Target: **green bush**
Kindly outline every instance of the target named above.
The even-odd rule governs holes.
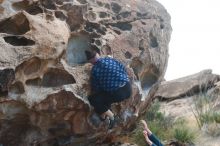
[[[214,121],[217,123],[220,123],[220,113],[218,112],[214,112],[213,117],[214,117]]]
[[[171,130],[174,123],[172,117],[164,115],[166,114],[159,111],[160,107],[160,105],[159,101],[155,101],[150,107],[148,110],[144,119],[147,121],[149,127],[154,134],[158,136],[161,140],[165,140],[170,138],[172,136],[172,132],[174,132]]]
[[[173,123],[173,119],[169,116],[165,116],[165,114],[159,111],[160,107],[160,103],[157,101],[150,106],[145,115],[142,119],[146,120],[147,123],[149,128],[158,138],[162,140],[171,139],[173,138],[173,128],[172,130]],[[142,132],[143,130],[139,123],[137,129],[134,130],[132,136],[132,140],[139,146],[146,146],[146,143]]]
[[[209,124],[214,122],[219,123],[220,123],[220,112],[219,114],[216,110],[215,112],[215,107],[217,100],[217,98],[213,96],[210,96],[205,93],[202,93],[200,94],[194,98],[194,108],[193,112],[195,117],[198,125],[201,129],[204,124]]]
[[[186,125],[186,121],[183,119],[179,119],[174,122],[174,120],[172,117],[168,116],[163,113],[159,111],[160,107],[160,103],[157,101],[151,105],[142,119],[146,120],[147,123],[150,130],[162,141],[167,141],[171,140],[175,138],[177,140],[181,142],[193,142],[195,138],[196,137],[194,132],[189,128]],[[135,143],[139,146],[146,146],[146,143],[142,132],[143,128],[138,124],[137,128],[134,130],[131,136],[132,137],[132,141]]]
[[[194,142],[194,141],[196,137],[195,133],[191,130],[189,130],[191,129],[185,126],[183,126],[181,127],[175,128],[174,133],[174,137],[177,141],[185,143],[189,143]]]
[[[204,113],[202,113],[199,115],[199,119],[201,123],[202,126],[204,123],[213,123],[215,120],[215,113],[211,112],[212,111],[208,111]]]

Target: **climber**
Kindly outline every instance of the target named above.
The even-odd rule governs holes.
[[[145,120],[141,120],[141,124],[142,123],[144,128],[143,133],[144,136],[146,141],[147,142],[149,146],[163,146],[163,145],[160,141],[151,131],[148,127],[148,126]]]
[[[91,94],[88,98],[88,99],[90,103],[94,108],[95,112],[99,114],[99,117],[101,121],[105,121],[106,118],[110,119],[109,120],[109,124],[108,128],[111,129],[114,127],[115,123],[115,118],[114,113],[110,110],[111,104],[116,102],[120,102],[130,97],[132,92],[131,85],[124,65],[123,65],[117,60],[110,57],[100,57],[98,53],[94,51],[85,51],[86,56],[88,61],[94,65],[92,68],[91,75]]]

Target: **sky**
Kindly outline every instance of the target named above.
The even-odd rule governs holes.
[[[166,8],[168,12],[171,16],[171,23],[173,31],[172,31],[170,44],[169,45],[169,58],[167,70],[165,76],[165,80],[170,80],[179,78],[199,72],[205,69],[212,69],[213,73],[220,75],[220,0],[180,0],[182,1],[174,0],[157,0]]]

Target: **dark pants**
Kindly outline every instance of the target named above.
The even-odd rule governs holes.
[[[150,136],[147,137],[154,143],[150,146],[163,146],[163,145],[157,137],[152,133]]]
[[[95,112],[98,112],[96,113],[101,114],[105,112],[109,109],[110,109],[112,103],[119,102],[120,102],[130,97],[132,93],[132,90],[130,82],[129,82],[125,84],[125,86],[119,88],[115,91],[109,92],[105,91],[101,91],[89,96],[88,99],[90,103],[94,108]]]

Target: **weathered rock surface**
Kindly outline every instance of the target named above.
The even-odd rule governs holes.
[[[210,70],[204,70],[200,72],[192,75],[191,75],[178,79],[177,79],[170,81],[165,81],[160,84],[156,93],[155,92],[155,97],[157,97],[163,99],[169,99],[169,100],[177,98],[186,96],[190,96],[198,93],[204,90],[206,90],[210,88],[215,86],[215,82],[216,83],[220,80],[220,76],[218,75],[212,74],[212,71]]]
[[[116,1],[106,0],[24,0],[17,1],[13,0],[0,0],[0,88],[1,86],[0,95],[0,143],[5,146],[32,145],[63,145],[69,143],[72,145],[95,145],[96,139],[104,140],[125,131],[129,129],[139,114],[144,111],[151,100],[158,84],[163,78],[166,70],[168,57],[168,46],[171,32],[170,17],[166,10],[158,3],[152,0],[120,0]],[[85,50],[95,50],[101,54],[101,56],[111,55],[126,65],[131,79],[133,82],[133,95],[129,100],[112,106],[113,112],[118,114],[120,120],[116,127],[112,130],[107,132],[107,125],[99,120],[89,103],[87,97],[90,92],[89,77],[91,65],[86,62]],[[11,70],[10,74],[7,70]]]

